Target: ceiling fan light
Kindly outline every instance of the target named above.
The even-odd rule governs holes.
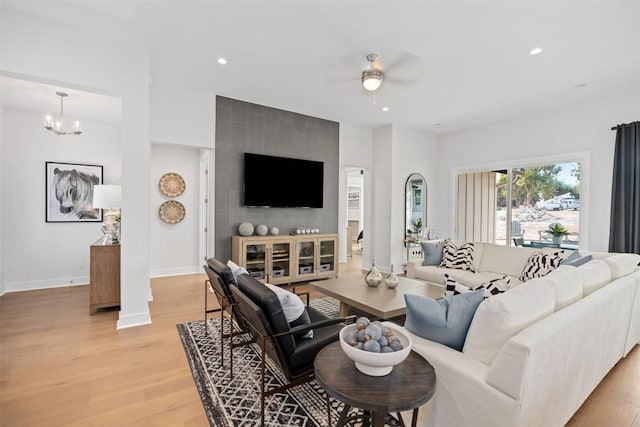
[[[373,91],[377,90],[380,86],[383,78],[382,72],[375,70],[366,70],[368,71],[363,71],[362,76],[362,84],[365,89],[369,91]]]

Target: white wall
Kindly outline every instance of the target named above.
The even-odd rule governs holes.
[[[199,171],[200,153],[199,149],[186,147],[157,144],[153,144],[151,154],[151,216],[150,220],[151,228],[150,244],[151,248],[151,277],[193,273],[199,273],[201,269],[198,259],[199,239]],[[170,172],[178,173],[184,179],[186,187],[183,194],[174,198],[167,197],[159,190],[159,180],[164,174]],[[186,214],[184,220],[177,224],[167,224],[160,219],[158,212],[161,204],[169,200],[177,200],[185,206]]]
[[[4,167],[0,171],[0,297],[6,292],[5,284],[4,269],[4,227],[4,210],[6,205],[4,200],[3,181],[4,183],[3,174]],[[4,149],[5,133],[6,129],[4,125],[4,108],[0,107],[0,165],[4,157]]]
[[[406,178],[413,173],[421,173],[427,181],[427,227],[437,227],[436,214],[438,167],[438,147],[436,135],[393,124],[373,130],[370,152],[373,156],[372,165],[365,177],[365,214],[370,215],[364,219],[364,247],[363,268],[370,268],[372,256],[376,258],[376,264],[381,271],[389,271],[393,263],[395,271],[400,272],[406,257],[404,245],[405,187]],[[354,149],[364,150],[368,147],[347,147],[354,150],[352,154],[353,158],[365,155],[364,151],[358,152]]]
[[[393,168],[394,164],[393,155],[393,137],[392,124],[374,130],[373,140],[374,166],[372,173],[373,177],[373,184],[372,193],[373,197],[372,204],[374,208],[372,227],[366,227],[366,233],[363,238],[371,242],[371,257],[376,259],[376,265],[382,271],[389,271],[391,256],[390,244],[391,240],[391,223],[392,207],[391,202],[393,190]],[[364,267],[370,267],[370,259],[363,259]]]
[[[19,12],[2,5],[0,43],[2,58],[1,73],[19,78],[121,96],[122,104],[122,132],[119,138],[122,151],[122,214],[126,221],[122,223],[121,272],[121,308],[117,328],[123,328],[151,322],[147,301],[150,295],[149,220],[150,141],[149,134],[149,51],[133,37],[125,37],[125,30],[120,28],[107,29],[104,22],[93,22],[97,16],[87,11],[87,16],[74,22],[65,22],[65,8],[74,8],[73,4],[59,4],[52,8],[40,3],[30,4],[26,2],[17,6],[29,9],[30,13]],[[94,33],[93,28],[102,32],[103,34]],[[75,27],[76,23],[87,29]],[[61,21],[54,20],[57,15]]]
[[[152,84],[150,88],[150,135],[152,141],[205,148],[213,148],[215,144],[215,94],[207,91],[196,92]]]
[[[405,126],[393,125],[392,184],[391,198],[389,202],[392,208],[392,212],[390,224],[390,264],[394,264],[394,271],[402,272],[402,263],[406,262],[406,250],[404,245],[405,219],[405,188],[407,178],[414,173],[419,173],[426,179],[427,194],[423,199],[427,204],[427,217],[423,224],[423,229],[433,228],[437,229],[438,225],[435,218],[438,190],[438,146],[436,134],[416,130]]]
[[[361,207],[363,211],[363,222],[365,227],[369,229],[372,223],[372,191],[373,147],[373,130],[348,123],[341,122],[339,126],[339,168],[340,172],[339,183],[339,213],[338,218],[339,224],[338,228],[340,236],[340,262],[346,262],[346,228],[348,224],[347,188],[348,184],[346,172],[352,169],[360,169],[365,171],[364,178],[364,192],[361,196]],[[369,259],[371,248],[370,241],[364,239],[363,259]]]
[[[535,114],[439,136],[439,188],[437,221],[442,235],[454,235],[453,213],[451,198],[452,193],[451,170],[458,168],[471,168],[475,165],[517,162],[522,162],[529,158],[561,156],[566,153],[587,152],[590,158],[589,172],[582,171],[582,183],[589,183],[588,221],[580,226],[587,229],[589,238],[588,251],[606,251],[608,247],[612,170],[615,134],[610,128],[620,123],[626,123],[638,120],[640,107],[636,93],[623,96],[615,96],[569,107]]]
[[[118,125],[94,121],[83,120],[84,135],[78,136],[57,136],[41,127],[43,114],[10,109],[6,109],[1,162],[3,187],[2,192],[3,230],[2,247],[5,268],[3,280],[7,292],[88,283],[89,265],[89,246],[103,236],[99,222],[85,223],[45,223],[45,161],[70,163],[103,165],[103,183],[120,183],[121,147],[120,140],[121,130]]]

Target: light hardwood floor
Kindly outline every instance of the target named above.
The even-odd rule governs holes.
[[[176,330],[175,324],[203,318],[203,303],[204,275],[196,274],[155,279],[151,280],[154,300],[150,305],[153,324],[116,331],[117,310],[106,310],[89,317],[89,286],[82,286],[6,294],[0,298],[0,426],[208,426],[207,421]],[[573,426],[640,426],[640,351],[637,347],[613,369],[569,423]],[[359,271],[359,258],[356,254],[352,262],[341,265],[341,272]],[[298,285],[297,290],[308,290],[306,285]],[[312,298],[320,295],[312,291]]]

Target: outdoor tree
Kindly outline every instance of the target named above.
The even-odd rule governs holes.
[[[515,183],[515,186],[520,188],[525,192],[524,203],[525,206],[531,206],[539,199],[539,195],[544,199],[548,199],[554,196],[558,189],[556,182],[556,176],[561,172],[561,167],[557,165],[550,165],[546,166],[538,166],[522,169],[522,173]]]
[[[557,165],[548,165],[514,169],[513,170],[512,200],[514,200],[516,205],[533,206],[540,198],[544,199],[548,199],[556,195],[560,187],[557,177],[561,170],[561,167]],[[497,184],[498,192],[497,190],[498,204],[506,206],[507,202],[506,198],[507,190],[506,182],[507,178],[507,174],[502,174],[498,176]]]

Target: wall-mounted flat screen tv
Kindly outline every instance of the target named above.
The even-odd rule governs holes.
[[[243,205],[247,207],[288,207],[323,208],[323,190],[324,162],[272,156],[244,153],[244,196]]]

